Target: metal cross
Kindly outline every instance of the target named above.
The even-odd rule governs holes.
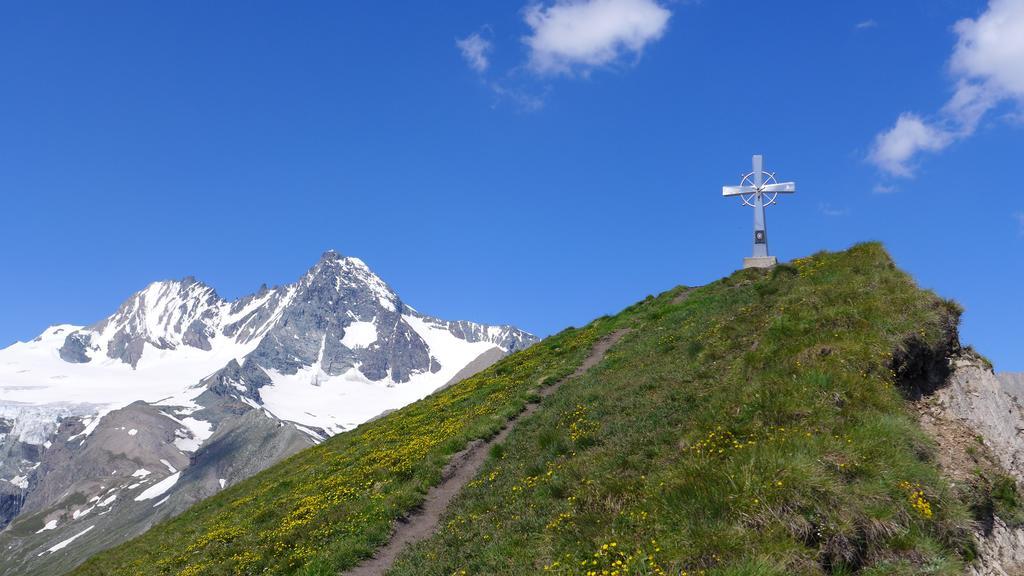
[[[754,208],[753,258],[746,262],[746,266],[760,266],[774,264],[774,258],[769,257],[768,250],[764,208],[775,203],[778,193],[796,193],[796,186],[794,182],[777,182],[774,173],[762,171],[763,159],[762,155],[754,155],[752,159],[752,172],[743,175],[740,186],[723,186],[723,196],[740,196],[744,205],[750,206]]]

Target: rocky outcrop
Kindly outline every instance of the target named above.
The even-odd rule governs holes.
[[[483,353],[461,370],[447,382],[444,386],[444,389],[487,368],[494,364],[503,358],[505,354],[499,349],[495,348]]]
[[[936,393],[937,400],[951,414],[959,419],[978,435],[984,438],[984,443],[998,459],[1001,466],[1019,480],[1024,480],[1024,436],[1020,435],[1024,427],[1024,410],[1018,400],[1008,393],[992,371],[977,356],[967,355],[955,358],[952,362],[953,370],[945,386]]]
[[[994,470],[997,474],[1008,474],[1020,487],[1024,482],[1024,411],[1019,400],[1010,394],[985,360],[970,351],[962,351],[947,361],[949,369],[945,384],[917,401],[922,427],[933,436],[939,447],[938,459],[943,471],[954,485],[964,486],[977,480],[978,471]],[[1024,573],[1024,527],[1010,525],[989,507],[975,525],[978,559],[967,568],[969,576],[1012,576]]]
[[[1017,576],[1023,573],[1024,567],[1024,530],[1017,528],[1010,528],[1000,517],[994,517],[992,527],[987,534],[979,534],[978,543],[979,560],[968,567],[967,576]]]
[[[0,483],[0,528],[5,526],[20,512],[24,499],[24,491],[20,488],[8,482]]]

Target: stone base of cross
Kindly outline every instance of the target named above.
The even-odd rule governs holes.
[[[775,266],[777,263],[777,258],[774,256],[758,257],[745,257],[743,260],[743,269],[752,268],[769,268]]]

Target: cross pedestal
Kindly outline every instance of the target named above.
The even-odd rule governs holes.
[[[777,263],[777,258],[774,256],[755,256],[753,257],[745,257],[743,260],[743,268],[769,268],[775,266]]]

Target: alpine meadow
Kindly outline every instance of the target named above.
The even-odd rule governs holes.
[[[537,396],[538,389],[571,373],[595,341],[617,329],[630,330],[595,369],[566,382],[489,454],[483,469],[458,496],[433,535],[403,552],[389,574],[409,575],[492,574],[888,574],[957,574],[978,555],[972,527],[994,513],[1017,522],[1021,516],[1016,489],[1004,474],[980,467],[971,482],[954,486],[942,477],[934,442],[919,428],[909,402],[928,398],[946,356],[957,352],[958,305],[916,287],[878,244],[861,244],[844,252],[819,254],[765,271],[749,268],[701,288],[676,288],[580,328],[566,330],[446,390],[301,453],[209,499],[137,539],[91,559],[73,574],[336,574],[354,566],[387,540],[393,522],[415,511],[430,486],[439,482],[447,459],[475,439],[487,439]]]
[[[799,0],[549,0],[406,2],[109,0],[97,3],[0,2],[0,517],[0,576],[1024,576],[1024,196],[1015,192],[1024,138],[1024,0],[806,2]]]

